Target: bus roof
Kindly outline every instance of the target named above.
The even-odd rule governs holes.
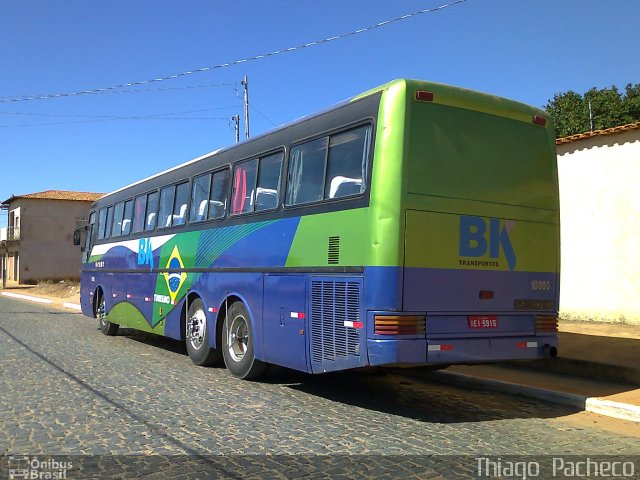
[[[445,92],[450,96],[459,98],[459,106],[473,110],[477,109],[481,105],[481,110],[493,109],[495,114],[502,115],[507,111],[514,111],[543,112],[528,105],[501,97],[440,83],[419,80],[403,79],[395,79],[391,81],[339,102],[321,110],[298,118],[292,121],[274,128],[256,136],[228,146],[222,147],[170,168],[112,191],[104,196],[107,197],[197,162],[222,152],[225,152],[246,144],[287,129],[294,125],[319,116],[353,102],[385,91],[396,86],[411,84],[417,85],[421,88],[427,88],[440,92]]]

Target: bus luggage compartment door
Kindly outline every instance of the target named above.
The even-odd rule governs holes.
[[[263,332],[265,358],[267,362],[302,371],[308,372],[307,351],[305,340],[307,336],[305,300],[306,300],[306,277],[302,275],[264,275]]]

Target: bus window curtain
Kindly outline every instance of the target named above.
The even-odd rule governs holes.
[[[289,175],[290,177],[287,204],[297,204],[299,192],[300,192],[303,169],[303,151],[301,147],[292,151],[291,162],[292,167]]]
[[[234,185],[234,196],[232,204],[232,213],[237,214],[242,213],[244,207],[246,194],[246,170],[242,167],[237,167],[235,174]]]
[[[361,166],[362,175],[361,177],[362,179],[360,189],[360,193],[364,192],[367,181],[367,171],[369,152],[371,143],[372,131],[372,127],[368,126],[365,131],[362,161]]]

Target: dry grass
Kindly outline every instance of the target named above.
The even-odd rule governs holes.
[[[80,291],[80,285],[78,281],[67,281],[63,280],[61,281],[47,281],[39,283],[38,285],[30,289],[29,294],[36,295],[40,295],[52,297],[66,298],[76,296]]]

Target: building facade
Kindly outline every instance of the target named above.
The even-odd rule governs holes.
[[[640,238],[640,122],[634,124],[557,139],[557,146],[561,209],[562,261],[561,266],[561,314],[566,318],[585,319],[608,322],[623,322],[640,326],[640,248],[638,242]]]
[[[1,241],[0,250],[8,280],[21,283],[36,283],[43,280],[72,279],[79,279],[81,260],[81,247],[73,245],[73,236],[76,229],[83,226],[92,203],[104,194],[97,193],[50,190],[30,194],[14,196],[2,202],[2,208],[8,211],[8,223],[5,233],[6,239]]]

